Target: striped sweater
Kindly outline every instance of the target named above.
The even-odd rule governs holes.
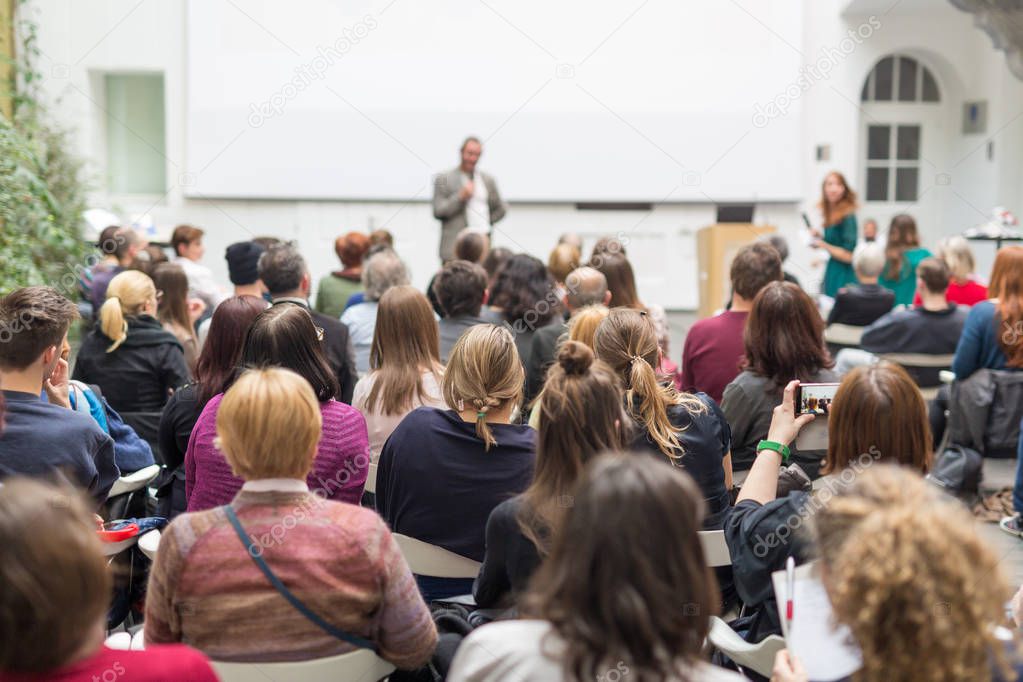
[[[365,418],[355,408],[332,399],[321,404],[322,432],[312,468],[306,480],[310,488],[328,499],[358,504],[361,499],[369,467],[369,442]],[[189,439],[185,460],[187,510],[191,512],[204,510],[228,503],[241,488],[243,481],[234,475],[224,456],[213,444],[216,433],[216,416],[224,394],[218,394],[207,403],[195,424]]]
[[[382,657],[407,670],[427,663],[437,642],[437,632],[407,564],[382,518],[367,508],[325,500],[309,492],[241,492],[231,503],[241,523],[276,576],[313,611],[339,629],[375,641]],[[261,662],[303,660],[335,655],[352,650],[353,646],[329,636],[288,603],[273,587],[252,560],[221,508],[178,516],[165,530],[150,574],[145,615],[146,643],[184,642],[216,660]]]

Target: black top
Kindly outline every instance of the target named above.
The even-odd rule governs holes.
[[[860,344],[863,349],[872,353],[911,353],[945,355],[954,354],[962,334],[968,311],[951,302],[947,309],[939,311],[932,311],[921,308],[893,311],[882,317],[864,330]],[[907,370],[921,386],[935,386],[940,384],[940,368],[917,368],[911,367]]]
[[[567,322],[562,324],[552,324],[537,330],[532,339],[528,363],[526,367],[526,382],[525,405],[539,394],[545,382],[547,370],[554,361],[557,345],[560,338],[568,332]]]
[[[524,590],[541,560],[536,546],[523,533],[519,525],[518,518],[522,505],[521,495],[500,503],[491,513],[486,526],[486,553],[479,573],[473,586],[473,593],[476,604],[482,609],[513,606],[514,598]]]
[[[684,405],[673,405],[668,408],[668,416],[682,446],[682,458],[673,461],[691,475],[702,491],[708,507],[708,513],[704,525],[704,529],[721,529],[729,510],[730,496],[725,484],[723,458],[729,453],[731,437],[730,429],[722,411],[710,397],[701,392],[693,394],[708,408],[700,414],[692,414]],[[670,459],[659,449],[643,426],[637,423],[636,433],[631,444],[632,448],[650,451],[666,463]]]
[[[829,314],[827,324],[843,324],[855,326],[866,326],[871,324],[879,318],[889,312],[895,304],[895,293],[876,284],[863,284],[861,285],[851,285],[841,288],[836,295],[834,305]]]
[[[128,317],[128,334],[124,342],[113,352],[106,352],[113,342],[98,327],[86,337],[79,351],[72,378],[99,386],[103,396],[113,408],[124,416],[133,413],[146,413],[161,412],[171,391],[187,383],[189,378],[182,347],[174,335],[164,329],[156,319],[148,315]]]
[[[338,319],[313,310],[306,301],[300,298],[285,297],[273,299],[273,304],[290,303],[302,306],[309,311],[315,326],[324,329],[323,349],[329,364],[336,376],[340,387],[340,393],[337,398],[342,403],[351,404],[355,385],[359,377],[356,369],[354,351],[347,326]]]
[[[170,469],[176,469],[183,464],[190,436],[201,411],[201,407],[198,403],[197,388],[195,384],[188,384],[174,393],[166,404],[159,423],[159,448],[163,463]]]
[[[38,395],[14,391],[2,391],[5,404],[3,429],[0,433],[0,475],[64,476],[73,484],[87,490],[99,504],[104,501],[111,487],[120,474],[115,462],[113,441],[88,413],[81,413],[45,402]]]
[[[536,433],[528,425],[492,424],[491,428],[497,443],[487,451],[475,431],[475,423],[464,421],[455,411],[421,407],[408,414],[393,432],[383,447],[378,464],[376,506],[393,531],[416,538],[478,561],[483,561],[485,550],[484,534],[489,515],[498,504],[524,491],[532,479]]]

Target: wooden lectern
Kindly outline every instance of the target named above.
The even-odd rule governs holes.
[[[731,262],[739,248],[755,241],[762,236],[776,232],[775,226],[741,223],[721,223],[702,228],[697,233],[697,247],[699,278],[699,318],[707,317],[723,307],[731,295],[730,272]]]

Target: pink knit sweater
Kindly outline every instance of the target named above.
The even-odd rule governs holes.
[[[368,472],[369,458],[369,443],[365,419],[355,408],[332,399],[321,404],[323,427],[318,449],[307,482],[311,491],[321,493],[328,499],[359,504]],[[243,481],[234,475],[224,456],[213,444],[216,433],[216,414],[224,394],[218,394],[209,401],[196,422],[190,437],[185,458],[187,511],[193,512],[228,504],[240,489]]]

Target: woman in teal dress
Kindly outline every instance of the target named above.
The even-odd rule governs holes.
[[[896,305],[911,305],[916,291],[916,268],[920,261],[932,255],[930,251],[921,247],[915,221],[911,216],[904,214],[894,216],[889,227],[885,252],[887,260],[886,266],[879,280],[880,285],[894,292]]]
[[[857,221],[854,213],[856,206],[856,195],[849,187],[843,175],[835,170],[826,176],[823,185],[820,206],[823,215],[825,228],[822,236],[819,230],[815,232],[817,237],[813,247],[825,249],[829,256],[824,275],[822,290],[825,295],[834,298],[840,288],[857,281],[851,264],[853,251],[856,246],[858,234]]]

